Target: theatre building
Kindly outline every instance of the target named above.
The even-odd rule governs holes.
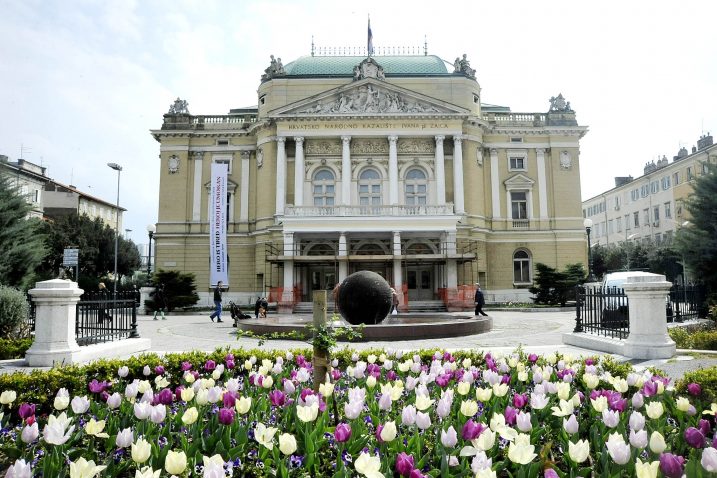
[[[274,58],[260,79],[256,107],[230,109],[227,115],[190,114],[186,101],[176,100],[153,135],[160,144],[160,202],[156,238],[156,268],[195,273],[202,303],[211,303],[210,250],[212,164],[227,164],[225,219],[228,298],[246,304],[265,294],[283,311],[306,311],[314,289],[330,290],[352,272],[369,269],[383,276],[399,292],[402,310],[472,308],[475,283],[480,282],[488,301],[528,301],[536,262],[563,269],[566,264],[587,261],[581,208],[579,142],[588,129],[578,124],[569,103],[560,95],[546,101],[546,112],[515,113],[508,107],[482,104],[483,92],[465,55],[452,64],[430,54],[395,56],[304,56],[284,65]]]

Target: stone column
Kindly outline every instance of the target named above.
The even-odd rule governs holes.
[[[250,161],[251,151],[241,151],[241,174],[240,207],[239,221],[242,223],[247,223],[249,218],[248,212],[249,210],[249,189]]]
[[[543,148],[536,148],[537,163],[538,181],[539,209],[540,219],[544,220],[548,219],[548,195],[545,164],[545,154],[546,150]]]
[[[401,254],[401,233],[398,231],[393,231],[393,239],[392,243],[393,249],[393,282],[395,290],[398,295],[399,303],[399,308],[404,308],[405,303],[403,294],[402,271],[402,262],[400,258]]]
[[[498,219],[501,217],[500,210],[500,195],[499,172],[498,154],[496,149],[490,149],[491,171],[491,183],[492,205],[492,219]]]
[[[350,146],[351,136],[345,135],[341,137],[342,143],[342,204],[347,206],[351,204],[351,159]]]
[[[436,135],[435,138],[436,145],[435,146],[435,170],[436,192],[436,204],[442,205],[446,203],[445,196],[445,182],[444,159],[444,155],[443,142],[446,136],[440,135]]]
[[[25,358],[29,366],[51,366],[56,363],[73,363],[80,350],[75,338],[76,330],[76,305],[83,292],[76,283],[66,280],[55,279],[36,283],[35,288],[29,291],[36,306],[36,314],[35,337],[31,346],[26,352]]]
[[[397,149],[397,142],[398,136],[394,135],[388,136],[389,146],[389,201],[392,206],[398,204],[398,172]]]
[[[628,298],[629,306],[629,313],[630,333],[624,344],[624,355],[632,358],[649,359],[669,358],[675,355],[676,345],[667,332],[666,305],[666,298],[672,284],[666,281],[664,275],[652,274],[634,277],[629,277],[624,285],[624,290]]]
[[[294,183],[294,206],[303,206],[304,168],[304,151],[303,147],[304,139],[303,137],[294,137],[295,145],[295,160]]]
[[[278,305],[277,310],[282,313],[292,313],[294,305],[294,297],[293,293],[294,283],[294,271],[293,267],[294,263],[293,259],[294,253],[294,234],[291,232],[284,232],[283,256],[285,257],[284,264],[283,285],[281,298]]]
[[[285,211],[286,166],[285,137],[277,137],[276,178],[276,216],[283,216]]]
[[[465,210],[464,203],[463,163],[462,141],[463,137],[462,135],[454,135],[453,173],[454,193],[454,205],[456,214],[464,214]]]
[[[346,233],[342,231],[339,237],[338,253],[339,259],[339,273],[338,282],[342,283],[344,279],[348,276],[348,264],[347,260],[348,256],[348,249],[347,238]]]
[[[194,164],[194,173],[193,192],[192,215],[192,221],[197,222],[201,221],[201,211],[202,189],[203,156],[204,152],[193,152]]]

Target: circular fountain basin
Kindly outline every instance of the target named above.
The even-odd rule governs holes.
[[[444,338],[468,336],[487,332],[492,329],[492,317],[477,317],[470,313],[404,313],[395,315],[390,315],[380,324],[364,326],[361,341],[378,341],[413,340],[435,338]],[[293,315],[289,316],[241,320],[237,325],[239,330],[250,331],[257,334],[286,333],[294,331],[300,332],[305,330],[305,326],[314,322],[311,315]],[[341,319],[333,322],[337,326],[358,328]]]

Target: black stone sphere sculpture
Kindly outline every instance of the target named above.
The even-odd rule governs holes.
[[[360,271],[346,277],[340,286],[338,296],[338,304],[340,313],[346,321],[353,325],[365,324],[370,325],[381,323],[390,311],[392,303],[392,293],[389,285],[384,278],[375,272],[367,271]]]

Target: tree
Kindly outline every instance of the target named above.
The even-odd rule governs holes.
[[[26,218],[31,207],[20,193],[5,169],[0,163],[0,284],[26,289],[35,282],[35,273],[48,251],[45,241],[45,237],[41,232],[42,221],[36,218]]]
[[[677,245],[686,261],[692,277],[700,278],[708,287],[711,292],[717,292],[717,173],[717,166],[710,163],[705,163],[708,173],[700,176],[695,180],[693,192],[685,204],[690,216],[690,225],[681,229],[676,236]]]
[[[563,271],[559,272],[553,268],[541,263],[537,263],[536,268],[535,285],[529,289],[531,293],[535,294],[534,302],[538,304],[558,305],[563,306],[570,300],[574,298],[574,289],[576,285],[584,282],[586,274],[583,265],[579,263],[567,265]]]
[[[164,291],[168,310],[171,311],[177,308],[185,307],[193,305],[197,303],[199,298],[196,292],[195,275],[191,273],[184,273],[177,271],[158,270],[153,277],[153,283],[157,285],[164,284]],[[153,301],[146,301],[147,306],[151,309],[155,309]]]

